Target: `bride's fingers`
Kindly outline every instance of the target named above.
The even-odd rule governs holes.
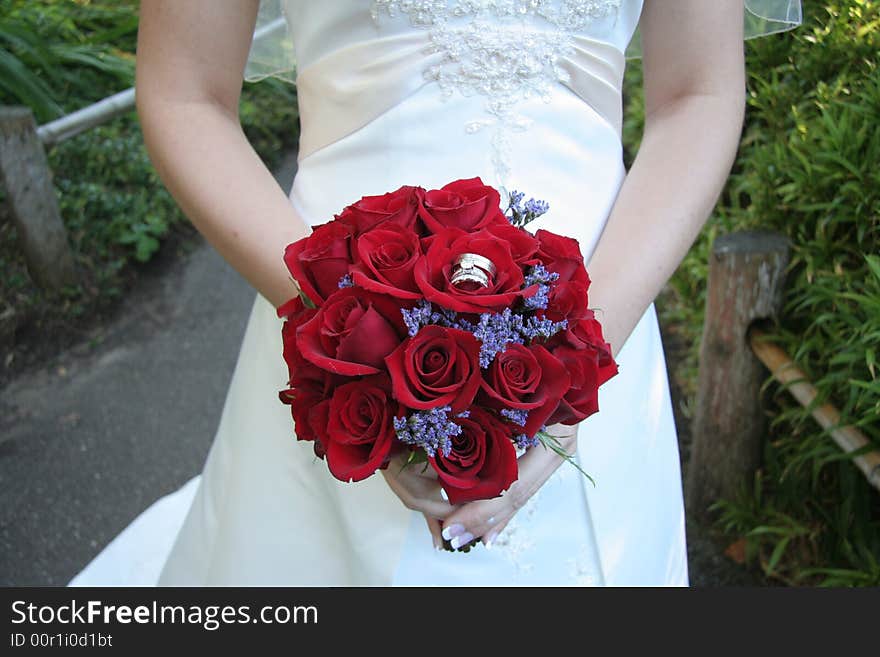
[[[512,515],[502,522],[496,524],[481,537],[481,541],[488,549],[492,546],[511,520]]]
[[[438,520],[428,515],[424,515],[427,524],[432,537],[434,548],[438,550],[442,549],[443,545],[441,522]]]
[[[451,542],[453,548],[458,548],[477,538],[485,539],[484,543],[493,540],[513,517],[552,474],[559,465],[559,457],[549,450],[533,448],[518,460],[519,475],[517,480],[499,497],[489,500],[471,502],[460,507],[445,519],[443,537]],[[560,440],[572,440],[572,428],[562,425],[554,425]]]
[[[428,478],[415,476],[411,477],[398,476],[393,472],[383,471],[387,483],[394,493],[399,497],[406,507],[438,519],[442,519],[450,515],[456,508],[448,503],[441,493],[441,488],[438,482]]]
[[[461,506],[447,517],[443,522],[442,537],[450,542],[451,546],[455,549],[459,548],[475,540],[487,535],[498,527],[506,524],[514,513],[514,509],[503,496],[489,500],[471,502]]]
[[[442,501],[435,502],[431,500],[423,500],[418,501],[415,506],[417,510],[421,511],[423,514],[431,516],[439,521],[443,521],[455,511],[456,507],[451,506],[447,503]]]

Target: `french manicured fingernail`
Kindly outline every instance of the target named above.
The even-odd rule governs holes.
[[[453,537],[451,541],[451,545],[455,550],[471,542],[475,538],[470,532],[465,532],[458,536]]]
[[[449,500],[448,495],[445,490],[446,489],[441,488],[440,491],[441,496],[443,500],[448,502]]]
[[[451,540],[455,537],[465,532],[465,526],[458,524],[453,524],[443,528],[442,535],[445,540]]]
[[[489,533],[485,540],[485,546],[487,549],[491,549],[494,542],[497,536],[498,532],[497,531]]]

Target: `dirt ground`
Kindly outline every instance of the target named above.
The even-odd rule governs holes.
[[[726,547],[713,530],[699,525],[689,512],[686,519],[690,584],[697,587],[728,586],[765,586],[770,585],[759,572],[752,571],[737,563],[723,553]],[[674,417],[678,434],[683,479],[687,477],[687,470],[691,441],[690,420],[683,411],[686,406],[685,393],[678,384],[676,377],[669,375],[669,381]],[[677,333],[661,321],[660,326],[667,368],[671,370],[675,363],[683,359],[689,345],[684,344]],[[656,302],[658,306],[662,305],[665,296],[662,292]]]

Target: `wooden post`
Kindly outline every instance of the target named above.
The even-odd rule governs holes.
[[[782,305],[785,273],[789,260],[789,241],[777,233],[747,231],[721,236],[713,244],[709,273],[704,325],[701,345],[696,409],[692,430],[693,440],[685,488],[687,505],[692,516],[701,520],[709,519],[708,507],[720,498],[732,498],[749,482],[760,463],[762,443],[766,425],[760,401],[760,385],[768,375],[762,364],[752,351],[747,336],[749,325],[755,320],[777,317]]]
[[[61,219],[45,153],[38,137],[33,115],[28,107],[0,107],[0,176],[6,189],[11,218],[16,227],[21,246],[24,252],[29,273],[36,283],[45,289],[55,290],[76,283],[74,262],[67,239],[66,231]]]

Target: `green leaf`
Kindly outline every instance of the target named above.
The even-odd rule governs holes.
[[[406,460],[401,467],[399,472],[403,472],[408,467],[423,464],[422,473],[426,472],[429,465],[429,462],[427,454],[423,449],[414,449],[409,452]]]
[[[302,289],[298,285],[297,286],[295,280],[294,283],[296,286],[297,292],[303,303],[306,308],[313,309],[317,307],[315,303],[311,301]]]
[[[870,254],[866,254],[865,257],[866,262],[871,272],[876,278],[879,283],[880,281],[880,256]]]
[[[0,90],[9,94],[20,104],[30,107],[38,122],[44,122],[65,114],[63,110],[53,97],[52,93],[42,80],[33,74],[16,57],[0,47]]]
[[[766,570],[770,573],[774,572],[788,545],[792,537],[785,537],[777,543],[766,566]]]

